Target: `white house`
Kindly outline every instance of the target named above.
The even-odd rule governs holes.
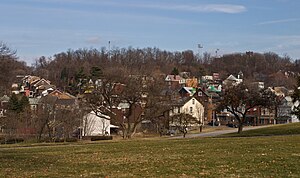
[[[231,85],[235,86],[243,82],[243,80],[240,76],[239,74],[238,77],[239,78],[237,78],[231,74],[232,75],[228,75],[230,76],[224,80],[223,83],[225,85]]]
[[[101,117],[98,116],[94,113],[96,112],[91,111],[90,113],[83,117],[83,124],[82,129],[83,127],[82,134],[84,136],[93,136],[106,135],[110,135],[110,117],[105,115],[101,115]]]
[[[186,98],[183,98],[183,99],[178,102],[180,103],[175,104],[170,112],[170,116],[172,116],[183,113],[186,114],[188,114],[196,118],[199,122],[203,124],[204,118],[204,108],[203,104],[198,101],[195,97],[190,97]]]
[[[166,82],[178,82],[180,84],[185,84],[186,82],[186,80],[182,77],[179,75],[167,75],[165,79]]]

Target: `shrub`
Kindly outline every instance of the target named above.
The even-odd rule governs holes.
[[[24,139],[22,138],[7,138],[9,139],[4,139],[0,140],[1,142],[1,144],[13,144],[17,143],[24,142]]]
[[[111,136],[92,136],[90,137],[91,141],[105,140],[111,140],[114,138]]]

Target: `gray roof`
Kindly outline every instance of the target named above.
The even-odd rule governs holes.
[[[1,97],[0,96],[0,101],[4,102],[8,102],[10,98],[6,95],[5,95]]]

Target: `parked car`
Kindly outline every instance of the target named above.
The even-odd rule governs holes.
[[[215,122],[211,121],[208,123],[208,125],[213,126],[220,126],[220,122],[218,121],[213,121]]]
[[[236,128],[238,127],[238,124],[233,122],[228,122],[226,125],[226,126]]]
[[[170,129],[169,131],[168,129],[167,135],[174,136],[176,134],[176,130]]]

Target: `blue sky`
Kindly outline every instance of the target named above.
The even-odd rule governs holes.
[[[68,49],[108,47],[109,40],[112,47],[126,48],[130,46],[137,48],[152,47],[173,51],[192,50],[198,53],[197,44],[201,44],[203,48],[200,52],[206,51],[214,54],[217,48],[220,55],[229,53],[250,51],[261,52],[275,52],[281,55],[287,54],[294,59],[300,59],[300,0],[295,0],[23,0],[0,0],[0,41],[4,42],[17,51],[18,56],[30,64],[37,58],[43,55],[48,57]]]

